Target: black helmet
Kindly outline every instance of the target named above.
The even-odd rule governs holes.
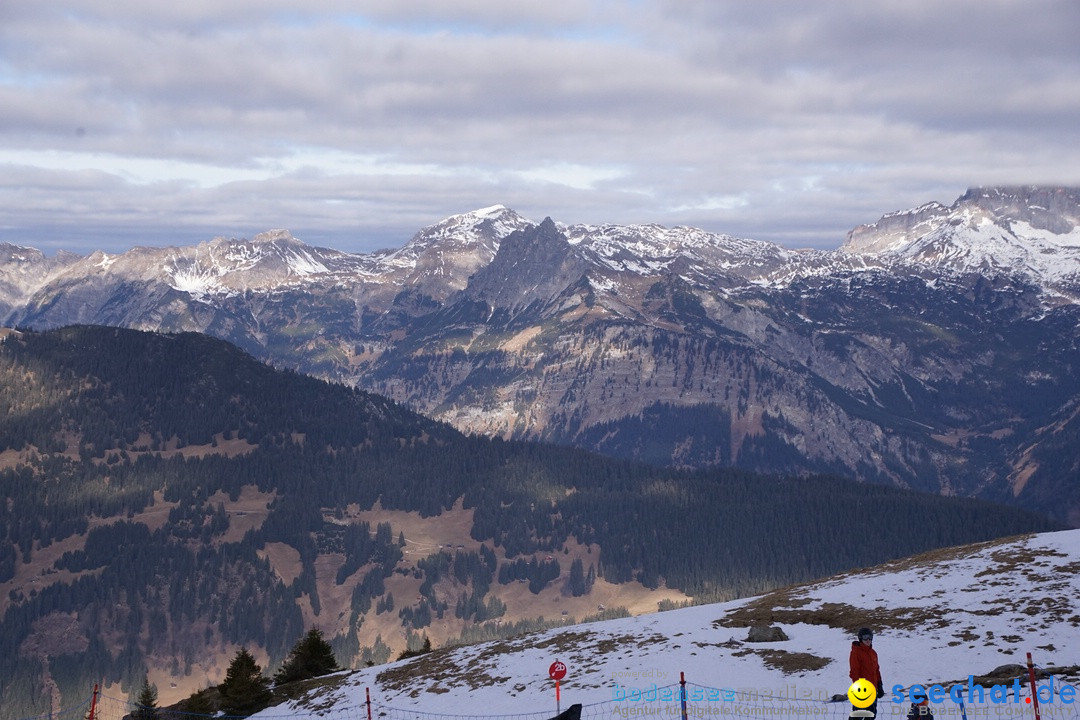
[[[864,627],[860,628],[857,634],[858,639],[861,641],[865,638],[871,639],[872,641],[873,636],[873,632],[868,628]]]

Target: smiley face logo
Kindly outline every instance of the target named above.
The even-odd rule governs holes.
[[[865,679],[860,678],[850,686],[847,694],[853,706],[864,710],[875,702],[877,695],[877,691],[874,685]]]

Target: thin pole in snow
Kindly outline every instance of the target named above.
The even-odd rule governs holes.
[[[88,720],[95,720],[96,708],[97,700],[99,692],[99,686],[96,682],[93,690],[92,697],[91,706],[89,711]]]
[[[1031,652],[1026,653],[1031,691],[1031,702],[1034,708],[1035,720],[1041,720],[1039,707],[1034,666],[1032,660]]]
[[[685,675],[684,671],[680,671],[680,695],[682,716],[682,720],[688,720],[687,697]]]

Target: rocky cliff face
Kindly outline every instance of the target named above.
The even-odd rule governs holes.
[[[45,256],[40,250],[22,247],[0,242],[0,316],[8,315],[17,310],[28,296],[40,288],[67,266],[79,260],[79,256],[69,253],[61,253],[51,258]]]
[[[219,240],[191,249],[148,249],[62,262],[7,287],[8,322],[42,327],[89,322],[168,330],[196,330],[222,337],[267,360],[378,391],[468,432],[570,443],[621,456],[691,466],[723,464],[776,472],[826,471],[945,493],[981,495],[1038,507],[1080,524],[1080,485],[1069,439],[1079,438],[1080,363],[1080,191],[1064,188],[974,188],[949,207],[934,202],[853,230],[839,252],[806,252],[689,229],[648,226],[560,226],[548,219],[536,226],[503,207],[462,214],[421,232],[401,249],[359,256],[310,247],[280,232],[248,242]],[[19,275],[0,254],[0,278]]]

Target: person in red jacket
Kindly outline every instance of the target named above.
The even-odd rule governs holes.
[[[868,628],[861,628],[858,632],[858,639],[852,642],[852,647],[849,659],[850,669],[849,676],[853,683],[862,677],[874,685],[877,691],[877,697],[872,705],[866,708],[876,714],[877,710],[877,701],[883,694],[884,690],[876,651],[872,648],[873,640],[873,632]]]

